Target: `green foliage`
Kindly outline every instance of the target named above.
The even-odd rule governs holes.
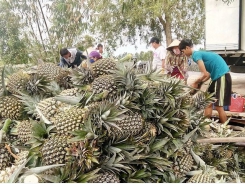
[[[193,39],[194,43],[199,43],[204,35],[204,10],[203,12],[204,4],[204,0],[198,1],[190,0],[192,1],[178,0],[157,0],[153,2],[149,0],[147,1],[142,1],[138,0],[132,1],[128,0],[124,1],[116,1],[104,0],[106,1],[96,2],[97,5],[94,11],[99,13],[92,30],[95,33],[100,33],[102,39],[106,39],[111,46],[120,40],[120,45],[124,45],[125,41],[135,44],[136,36],[140,36],[140,38],[148,43],[150,37],[157,36],[162,40],[166,40],[169,45],[174,35],[181,39],[185,37]],[[93,0],[87,0],[92,4]],[[167,38],[163,38],[165,34]]]
[[[26,63],[28,62],[28,58],[27,47],[25,43],[25,38],[24,40],[22,36],[21,38],[21,34],[20,30],[23,25],[20,22],[20,17],[15,16],[14,13],[7,2],[5,1],[1,1],[0,10],[0,17],[1,15],[0,24],[0,40],[1,38],[0,47],[0,51],[1,59],[6,65],[6,63],[15,64]]]
[[[41,0],[33,1],[29,0],[23,1],[14,0],[9,2],[9,6],[10,10],[14,12],[11,17],[15,18],[19,17],[19,21],[23,23],[23,26],[19,28],[22,33],[21,35],[25,42],[28,47],[29,54],[31,54],[34,62],[41,58],[42,60],[57,63],[59,60],[59,50],[63,47],[70,47],[74,46],[79,42],[81,33],[83,30],[87,29],[87,22],[83,23],[83,19],[87,20],[88,19],[87,15],[89,10],[84,3],[78,3],[74,0],[62,0],[48,1]]]

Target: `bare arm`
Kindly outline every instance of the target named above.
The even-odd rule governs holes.
[[[199,88],[197,87],[201,84],[200,83],[206,82],[210,77],[210,74],[208,73],[202,60],[198,60],[197,63],[200,71],[202,75],[194,82],[191,86],[195,88]]]
[[[198,60],[197,62],[199,69],[202,74],[201,77],[200,77],[195,81],[196,83],[205,82],[210,78],[210,74],[208,73],[206,69],[203,61],[202,60]]]

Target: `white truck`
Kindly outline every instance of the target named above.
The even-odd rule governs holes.
[[[245,0],[232,0],[229,4],[225,3],[221,0],[205,0],[205,13],[206,17],[205,22],[205,49],[208,50],[213,51],[217,53],[222,56],[230,67],[231,72],[240,73],[245,73]]]

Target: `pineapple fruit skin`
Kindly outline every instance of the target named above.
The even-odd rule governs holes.
[[[8,118],[16,120],[21,119],[23,114],[24,107],[22,103],[14,96],[4,96],[0,98],[0,117],[4,118]]]
[[[186,182],[189,183],[212,183],[212,180],[208,174],[198,174],[193,176]]]
[[[120,183],[120,179],[114,174],[109,172],[106,172],[99,174],[99,176],[95,179],[90,182],[92,183]]]

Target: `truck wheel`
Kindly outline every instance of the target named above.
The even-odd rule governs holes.
[[[245,66],[237,66],[231,65],[230,67],[230,71],[234,73],[245,73]]]

